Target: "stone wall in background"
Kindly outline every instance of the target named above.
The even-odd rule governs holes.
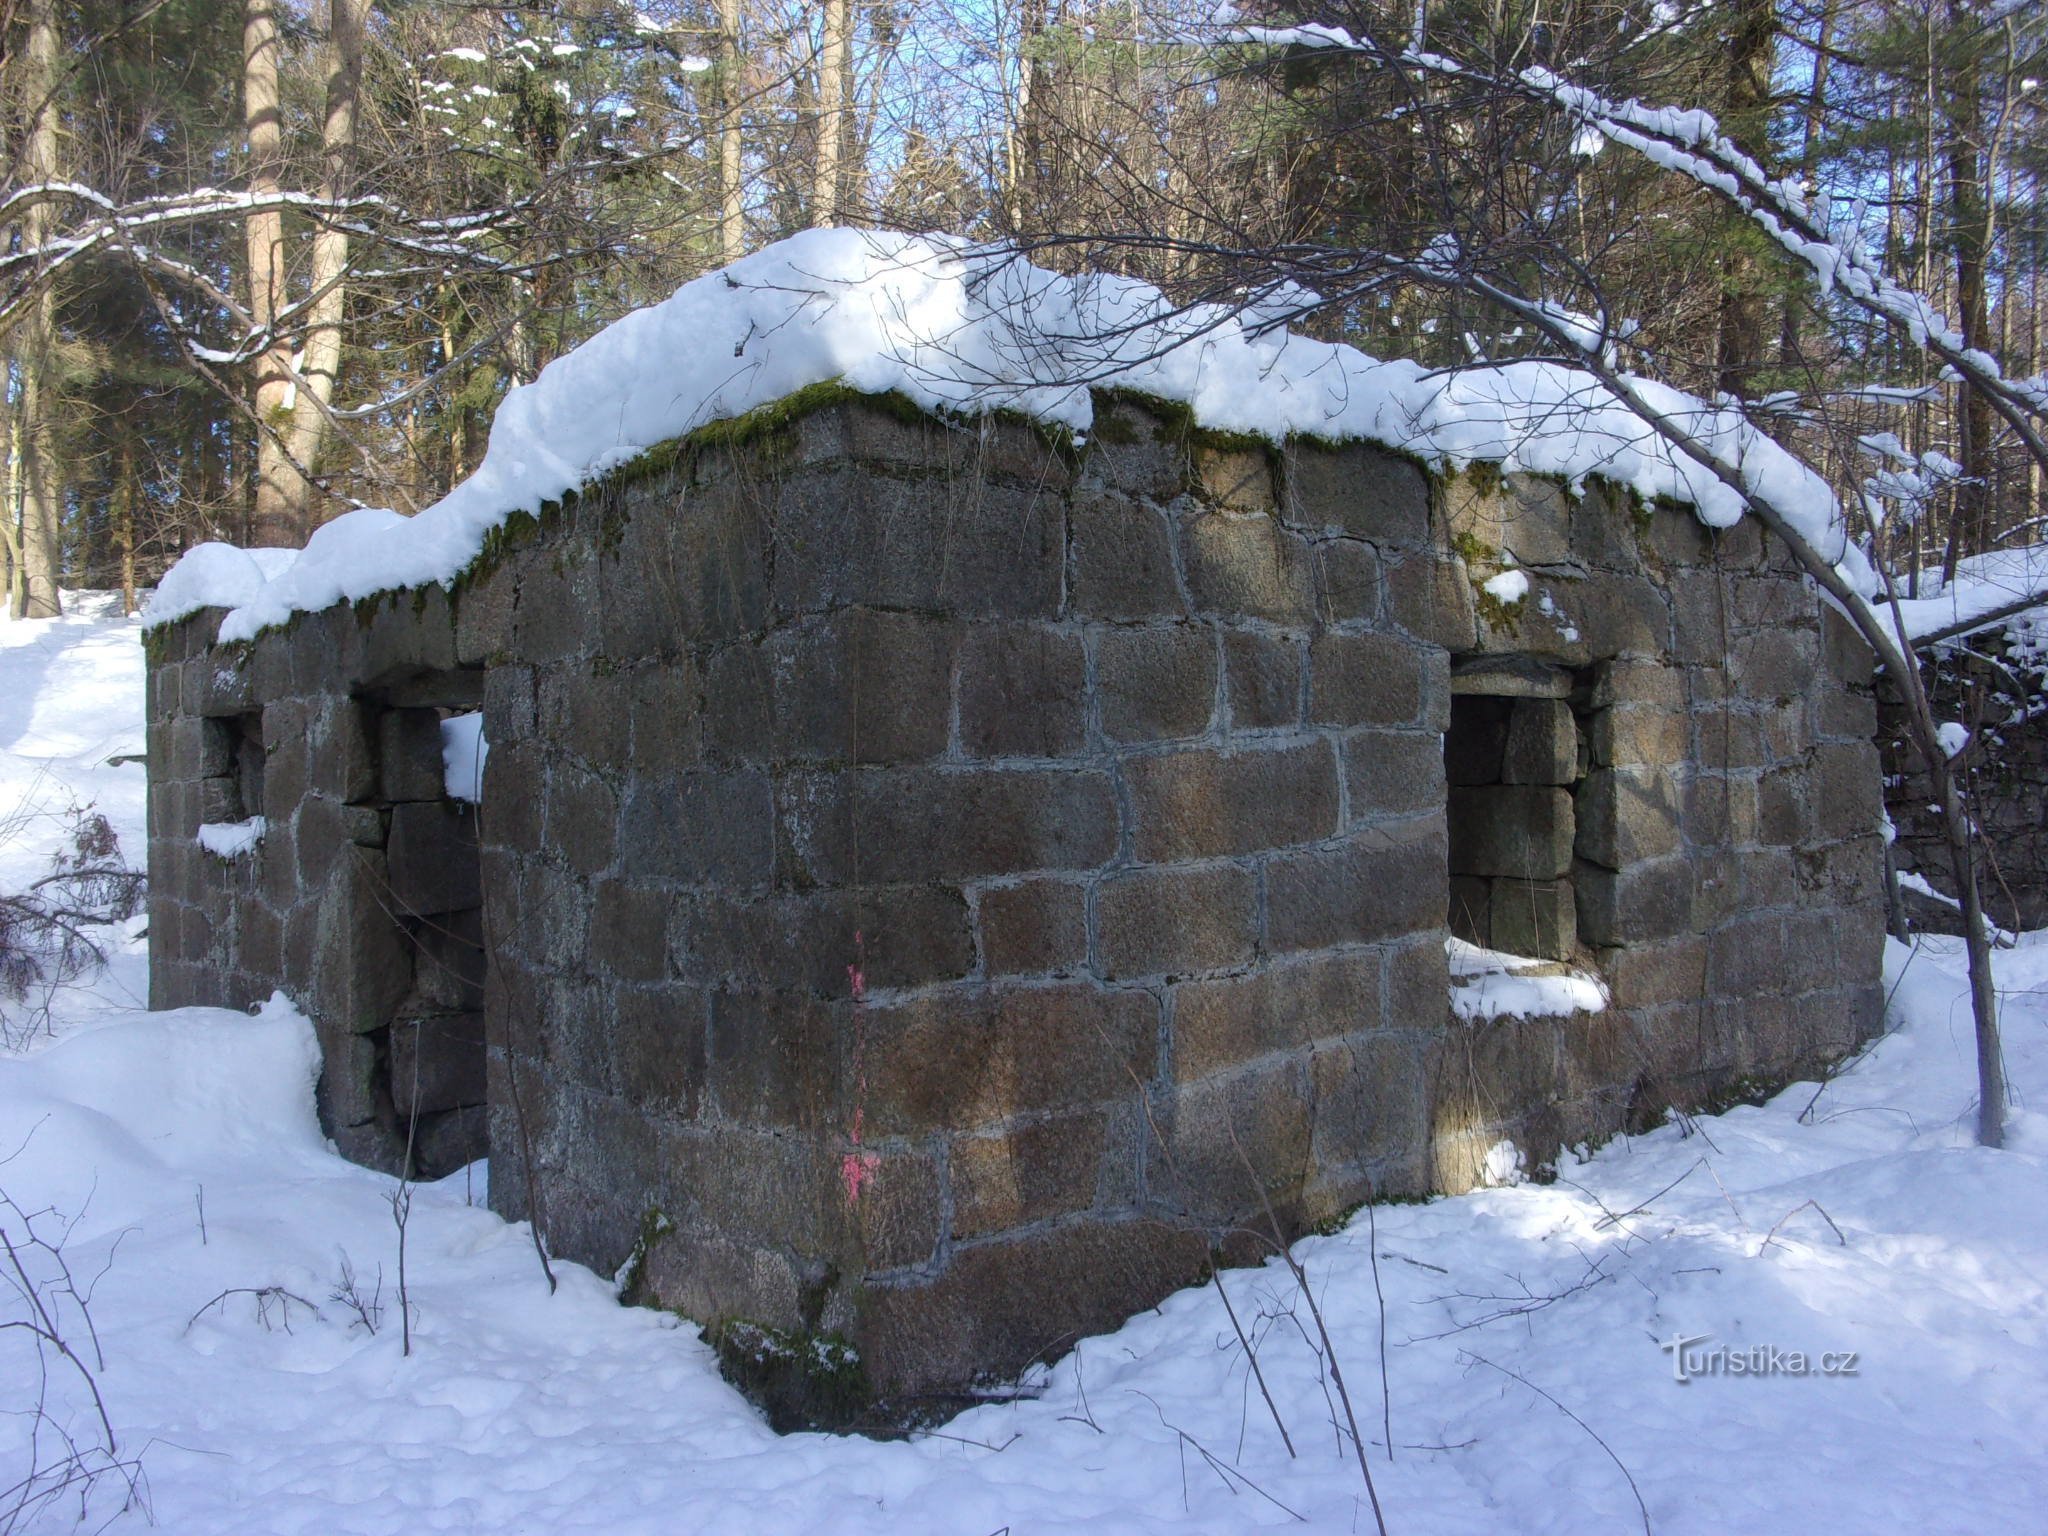
[[[438,588],[363,617],[345,607],[310,616],[249,646],[212,647],[218,612],[152,632],[148,683],[151,1006],[248,1006],[280,988],[307,1008],[321,1035],[321,1121],[346,1155],[382,1168],[406,1166],[433,1177],[484,1154],[483,957],[475,811],[444,794],[440,718],[480,704],[483,672],[453,665],[452,611]],[[263,834],[248,850],[223,858],[200,845],[198,830],[261,817]]]
[[[1505,1139],[1539,1165],[1568,1145],[1836,1056],[1876,1026],[1881,908],[1868,658],[1752,526],[1710,537],[1686,512],[1493,475],[1439,483],[1383,451],[1223,440],[1132,400],[1103,398],[1085,451],[1006,420],[953,428],[883,401],[781,411],[655,455],[562,509],[512,527],[458,588],[311,615],[244,648],[208,646],[216,614],[159,632],[151,689],[159,1002],[248,1001],[282,984],[321,1021],[331,1126],[405,1124],[393,1078],[474,1028],[473,956],[481,954],[495,1207],[540,1220],[557,1250],[608,1273],[630,1259],[632,1293],[762,1338],[839,1334],[859,1350],[866,1392],[908,1400],[1016,1371],[1228,1261],[1380,1195],[1466,1187]],[[1446,927],[1597,971],[1615,1006],[1551,1019],[1466,1019],[1450,1008]],[[247,860],[223,864],[190,845],[198,823],[228,814],[213,720],[258,718],[269,836]],[[491,747],[481,809],[468,821],[408,775],[438,713],[481,699]],[[470,1086],[432,1100],[468,1115]]]
[[[1942,647],[1922,668],[1935,721],[1961,724],[1970,734],[1957,768],[1967,807],[1984,835],[1979,844],[1981,895],[1988,916],[2002,927],[2018,930],[2048,925],[2048,737],[2038,710],[2043,664],[2034,645],[2013,645],[2000,629]],[[1895,858],[1901,873],[1921,876],[1939,895],[1931,897],[1907,885],[1901,893],[1908,922],[1929,931],[1960,933],[1961,923],[1945,840],[1929,782],[1908,742],[1903,704],[1886,696],[1880,710],[1886,810],[1896,830]]]

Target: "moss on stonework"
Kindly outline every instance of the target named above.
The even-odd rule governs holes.
[[[1480,495],[1490,497],[1504,494],[1507,488],[1507,477],[1498,464],[1484,460],[1474,460],[1451,478],[1465,478]]]
[[[1451,542],[1453,551],[1470,566],[1498,563],[1499,551],[1468,530],[1458,530],[1452,535]]]
[[[654,1244],[674,1230],[674,1223],[659,1207],[650,1206],[643,1214],[633,1247],[616,1273],[615,1282],[620,1299],[628,1305],[648,1305],[653,1301],[644,1288],[647,1260]]]
[[[858,1350],[838,1334],[784,1329],[744,1319],[733,1319],[708,1328],[706,1335],[716,1354],[724,1375],[762,1409],[771,1427],[780,1434],[809,1429],[842,1433],[861,1422],[875,1400]]]

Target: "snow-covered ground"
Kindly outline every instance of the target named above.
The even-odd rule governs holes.
[[[481,1168],[419,1191],[407,1233],[413,1355],[401,1354],[392,1183],[329,1154],[311,1115],[312,1035],[290,1008],[146,1014],[132,951],[100,986],[65,999],[55,1032],[0,1065],[0,1186],[61,1248],[85,1292],[105,1367],[94,1370],[123,1456],[140,1456],[148,1507],[123,1514],[109,1484],[90,1502],[90,1526],[214,1536],[296,1533],[995,1533],[1375,1529],[1307,1299],[1280,1264],[1223,1276],[1294,1446],[1285,1447],[1214,1286],[1182,1293],[1040,1374],[1035,1399],[979,1409],[907,1444],[772,1434],[720,1377],[692,1327],[615,1304],[608,1281],[567,1265],[550,1297],[526,1234],[483,1209]],[[1958,958],[1935,941],[1891,954],[1895,1031],[1829,1085],[1607,1147],[1557,1180],[1386,1210],[1297,1248],[1362,1427],[1390,1532],[2039,1531],[2048,1470],[2048,1123],[2033,1106],[2048,1083],[2048,935],[2000,955],[2014,1111],[2009,1151],[1973,1148],[1970,1024]],[[0,627],[0,792],[96,800],[141,853],[141,769],[103,765],[140,741],[137,628],[103,617]],[[40,1378],[24,1333],[0,1334],[0,1488],[22,1471]],[[90,1403],[61,1359],[49,1374],[48,1408],[89,1442]],[[381,1318],[374,1334],[335,1295],[348,1271],[370,1293],[381,1270]],[[66,1336],[95,1358],[75,1303],[51,1297]],[[0,878],[17,884],[48,849],[6,852]],[[76,1502],[46,1508],[33,1529],[70,1530]]]

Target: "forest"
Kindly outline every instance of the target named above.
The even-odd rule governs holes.
[[[476,465],[503,394],[631,308],[794,231],[828,225],[935,231],[1019,248],[1043,265],[1139,275],[1180,301],[1254,306],[1311,334],[1443,369],[1592,348],[1615,368],[1732,403],[1829,478],[1862,538],[1916,590],[1967,556],[2040,536],[2044,17],[2015,0],[1415,0],[1220,6],[1212,0],[546,0],[513,6],[434,0],[9,0],[1,8],[0,344],[5,352],[4,561],[11,612],[47,616],[70,586],[142,590],[196,541],[292,547],[351,506],[428,506]],[[1666,142],[1701,110],[1803,218],[1828,255],[1818,268]],[[1839,260],[1881,275],[1902,306],[1828,278]],[[1579,110],[1572,92],[1625,109],[1621,119]]]

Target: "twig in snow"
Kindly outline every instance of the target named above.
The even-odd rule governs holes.
[[[1801,1211],[1810,1208],[1817,1212],[1834,1233],[1840,1245],[1846,1247],[1846,1239],[1837,1225],[1816,1200],[1810,1198],[1789,1211],[1772,1227],[1760,1246],[1756,1256],[1761,1257],[1771,1244],[1782,1227]]]
[[[295,1303],[310,1311],[316,1319],[324,1320],[324,1313],[313,1303],[279,1285],[259,1287],[234,1287],[223,1290],[195,1311],[188,1320],[186,1327],[188,1332],[207,1310],[219,1309],[225,1316],[226,1304],[235,1295],[248,1295],[254,1300],[256,1320],[268,1331],[280,1326],[288,1334],[294,1333],[290,1323],[290,1306]],[[279,1316],[275,1326],[271,1320],[271,1309],[274,1304],[278,1308]]]
[[[1355,1455],[1374,1514],[1379,1536],[1387,1536],[1387,1528],[1365,1452],[1365,1444],[1328,1330],[1305,1271],[1285,1241],[1285,1234],[1266,1192],[1241,1144],[1232,1121],[1225,1115],[1225,1125],[1240,1162],[1250,1176],[1265,1212],[1278,1251],[1293,1276],[1315,1324],[1332,1380],[1350,1427]]]
[[[1468,1351],[1460,1351],[1467,1358],[1495,1370],[1521,1384],[1551,1404],[1588,1434],[1615,1465],[1625,1479],[1638,1506],[1645,1536],[1652,1536],[1650,1517],[1638,1486],[1628,1469],[1608,1443],[1579,1416],[1558,1399],[1517,1372]]]
[[[1215,1277],[1217,1289],[1240,1345],[1244,1351],[1251,1371],[1291,1459],[1296,1459],[1296,1453],[1291,1437],[1268,1386],[1255,1348],[1246,1336],[1224,1284],[1222,1268],[1218,1267]]]
[[[1185,1451],[1191,1447],[1217,1475],[1227,1490],[1234,1494],[1238,1492],[1237,1484],[1241,1484],[1299,1522],[1306,1523],[1305,1517],[1278,1499],[1230,1463],[1212,1453],[1195,1438],[1166,1419],[1156,1400],[1136,1388],[1129,1388],[1131,1392],[1151,1404],[1163,1425],[1177,1436],[1185,1468]],[[1184,1509],[1188,1505],[1185,1476],[1183,1471],[1183,1491]]]

